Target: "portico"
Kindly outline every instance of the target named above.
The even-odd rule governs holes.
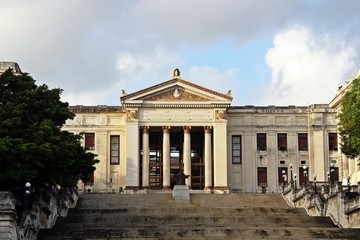
[[[170,189],[175,184],[173,176],[181,170],[190,177],[186,179],[186,185],[193,189],[215,189],[227,190],[227,154],[226,150],[227,122],[226,110],[230,105],[232,99],[230,95],[221,94],[186,81],[180,78],[179,72],[175,70],[173,79],[146,89],[130,94],[124,93],[121,98],[122,104],[126,111],[127,136],[126,159],[126,189]],[[214,166],[220,167],[214,172]]]
[[[142,182],[141,188],[164,189],[170,189],[174,184],[172,177],[182,169],[184,170],[184,174],[190,176],[186,181],[186,185],[194,189],[211,189],[213,180],[212,165],[213,165],[212,144],[212,137],[211,126],[206,126],[202,127],[196,126],[185,126],[181,127],[175,126],[152,127],[146,126],[142,126],[142,154]]]

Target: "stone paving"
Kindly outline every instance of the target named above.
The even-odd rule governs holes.
[[[339,229],[327,217],[308,217],[304,209],[289,208],[280,194],[211,194],[191,193],[191,201],[173,200],[171,192],[152,192],[148,194],[135,194],[131,195],[119,194],[84,194],[80,196],[77,208],[69,210],[69,216],[60,220],[53,229],[40,231],[37,239],[156,239],[359,239],[360,229]]]

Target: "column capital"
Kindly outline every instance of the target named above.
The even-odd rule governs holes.
[[[165,133],[169,133],[171,128],[170,126],[164,126],[162,127],[163,129],[164,134]]]
[[[142,126],[142,132],[145,133],[149,133],[149,128],[151,127],[147,126]]]
[[[212,126],[204,126],[205,133],[211,134]]]
[[[184,126],[183,129],[184,129],[184,133],[190,133],[191,131],[191,126]]]

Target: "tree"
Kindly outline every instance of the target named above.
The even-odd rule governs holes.
[[[339,133],[341,140],[341,150],[343,154],[350,158],[356,158],[360,153],[360,77],[356,77],[352,82],[349,90],[344,96],[342,100],[341,110],[338,116],[339,118]]]
[[[87,180],[88,175],[95,170],[94,164],[98,162],[95,158],[94,154],[86,152],[80,142],[81,136],[70,133],[66,131],[62,131],[61,128],[67,119],[72,119],[75,115],[68,109],[68,103],[60,102],[61,88],[50,89],[45,85],[36,86],[34,79],[26,73],[14,75],[11,70],[8,70],[0,76],[0,164],[1,168],[0,175],[0,190],[5,190],[15,192],[16,189],[23,186],[27,181],[31,182],[34,187],[42,187],[48,185],[59,185],[63,187],[71,187],[76,186],[78,179]]]

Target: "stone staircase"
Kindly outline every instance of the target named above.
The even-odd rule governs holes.
[[[76,208],[70,210],[67,218],[59,219],[54,229],[40,230],[37,239],[135,239],[266,239],[360,239],[360,229],[338,229],[328,217],[309,217],[303,209],[289,208],[280,194],[230,194],[224,195],[191,193],[191,201],[173,200],[170,192],[152,192],[148,194],[125,195],[121,194],[81,194]]]

